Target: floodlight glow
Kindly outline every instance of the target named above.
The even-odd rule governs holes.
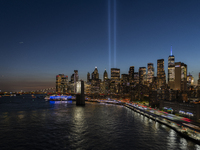
[[[110,71],[111,65],[111,30],[110,27],[111,29],[110,25],[111,27],[110,19],[110,0],[108,0],[108,42],[109,56],[109,67],[108,71]]]
[[[77,93],[81,93],[81,81],[78,81],[77,84]]]
[[[171,47],[171,57],[172,55],[172,45]]]
[[[114,0],[114,66],[116,69],[116,0]]]

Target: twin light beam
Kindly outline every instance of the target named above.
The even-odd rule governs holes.
[[[108,40],[109,46],[108,44],[109,52],[109,72],[111,68],[111,30],[112,32],[111,27],[111,0],[108,0]],[[114,59],[114,68],[116,68],[116,0],[113,0],[113,17],[114,15],[113,20],[113,43]]]

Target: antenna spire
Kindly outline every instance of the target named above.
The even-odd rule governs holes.
[[[172,55],[172,44],[171,46],[171,57]]]

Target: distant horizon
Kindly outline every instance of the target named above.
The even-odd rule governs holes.
[[[73,72],[69,75],[63,73],[59,73],[54,76],[54,80],[55,79],[53,82],[41,82],[43,81],[39,82],[36,82],[37,85],[38,84],[42,85],[38,87],[39,88],[34,89],[35,87],[33,88],[30,84],[27,88],[27,89],[30,88],[31,90],[20,89],[16,90],[4,90],[0,89],[2,93],[3,92],[20,92],[21,90],[23,91],[27,91],[25,92],[40,90],[48,88],[56,87],[56,80],[56,76],[60,74],[65,74],[63,75],[68,76],[68,82],[71,81],[71,75],[75,73]],[[99,80],[100,78],[103,82],[103,74],[105,70],[107,71],[107,73],[109,72],[106,70],[108,69],[104,69],[102,73],[100,73],[97,66],[96,66],[95,65],[94,69],[97,67],[97,68],[99,75]],[[85,73],[85,77],[84,79],[80,77],[79,73],[78,76],[79,74],[79,80],[87,81],[87,74],[88,72]],[[165,69],[166,80],[166,84],[168,84],[168,71],[167,69],[167,73]],[[155,66],[153,63],[154,71],[154,77],[157,77],[157,68],[155,71]],[[121,79],[121,74],[128,74],[129,69],[129,67],[132,67],[130,66],[129,65],[128,70],[126,73],[121,73],[121,69],[116,67],[118,69],[120,69],[120,77]],[[197,86],[197,80],[194,80],[194,84],[192,85]],[[134,65],[134,73],[137,72],[139,73],[139,67],[137,71],[136,72],[135,67]],[[45,86],[43,85],[48,84],[51,83],[52,86]],[[146,65],[146,75],[148,71],[148,68]],[[92,71],[88,73],[90,73],[90,78],[92,74],[92,72],[95,70]],[[189,74],[192,75],[190,72],[187,72],[187,77]],[[109,75],[108,73],[108,78],[110,78],[110,74]],[[36,83],[35,82],[36,81],[33,81],[32,84]],[[75,69],[72,71],[77,70],[79,69]],[[20,82],[19,84],[16,85],[19,86]],[[175,63],[177,63],[176,60]],[[181,63],[183,63],[182,61]],[[148,66],[148,63],[147,64]],[[157,64],[156,65],[157,67]]]

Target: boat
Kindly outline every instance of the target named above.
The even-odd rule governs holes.
[[[47,102],[48,100],[51,101],[65,101],[73,99],[72,98],[72,96],[62,95],[50,95],[52,96],[47,96],[44,98]]]

